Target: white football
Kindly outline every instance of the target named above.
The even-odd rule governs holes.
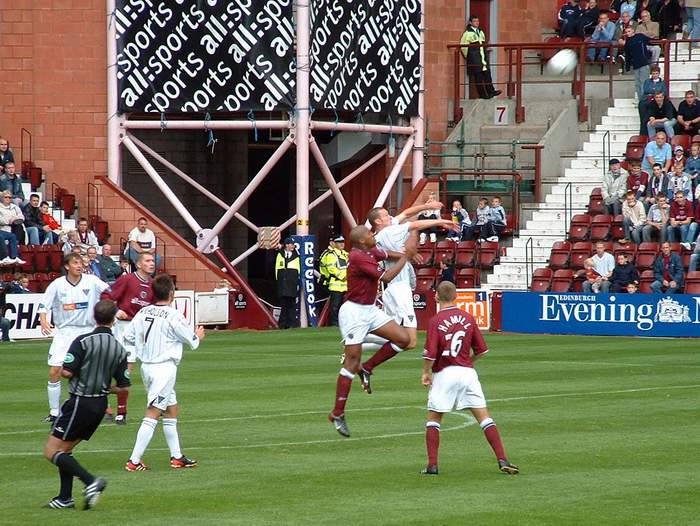
[[[566,75],[574,71],[578,62],[578,58],[576,52],[571,49],[563,49],[556,53],[547,63],[547,70],[550,75]]]

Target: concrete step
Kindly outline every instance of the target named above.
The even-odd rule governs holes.
[[[609,130],[612,132],[618,132],[629,133],[632,135],[639,134],[639,124],[637,121],[637,125],[633,125],[628,123],[616,124],[606,124],[608,125],[598,124],[595,128],[596,132],[604,132]]]
[[[532,216],[531,220],[536,221],[544,221],[549,222],[553,226],[559,224],[564,225],[564,220],[565,214],[563,210],[559,211],[544,210],[542,211],[536,211],[532,212]]]
[[[512,288],[513,284],[525,288],[528,286],[526,273],[521,274],[497,274],[499,275],[492,274],[487,276],[487,283],[493,286]]]
[[[630,128],[634,128],[634,125],[639,125],[639,114],[634,115],[616,116],[604,116],[603,115],[601,125],[606,126],[611,124],[616,125],[625,124],[630,126]]]
[[[582,148],[583,152],[586,152],[596,154],[600,154],[602,157],[603,151],[603,144],[602,140],[597,142],[588,142],[584,143]],[[608,146],[607,141],[605,145],[606,153],[609,151],[612,152],[616,152],[620,151],[622,152],[626,151],[627,147],[627,141],[611,141],[609,145],[610,149],[608,151]]]
[[[533,249],[540,247],[550,251],[554,242],[565,240],[558,234],[552,233],[552,234],[533,238],[532,243]],[[523,234],[521,230],[520,237],[513,239],[513,248],[520,248],[529,250],[529,246],[527,247],[529,235]]]
[[[526,257],[529,257],[530,248],[526,251],[525,247],[508,247],[506,256],[501,256],[501,261],[511,261],[509,260],[520,262],[525,261]],[[532,254],[535,259],[542,261],[547,261],[551,251],[551,247],[532,247]]]
[[[584,195],[587,199],[590,195],[592,189],[597,186],[600,186],[600,181],[580,181],[571,185],[570,189],[565,184],[559,184],[552,187],[550,195],[564,195],[565,193],[568,195],[570,190],[574,200],[576,196],[580,194]]]
[[[583,169],[594,168],[602,171],[603,162],[601,157],[582,157],[580,158],[573,158],[571,161],[571,169]]]
[[[545,231],[549,230],[553,233],[559,232],[560,235],[564,235],[567,233],[564,229],[564,223],[563,219],[555,222],[550,221],[546,221],[530,220],[526,221],[525,228],[524,230],[534,230]]]
[[[607,130],[605,131],[597,131],[590,134],[589,137],[588,142],[595,143],[602,143],[605,139],[606,143],[609,139],[612,142],[622,142],[627,143],[632,136],[638,134],[638,131],[634,130]]]
[[[565,168],[564,175],[559,177],[559,179],[592,179],[602,179],[603,175],[602,169],[598,166],[592,166],[584,168]]]
[[[629,108],[631,107],[636,109],[637,105],[635,99],[631,98],[624,98],[620,99],[614,99],[614,107],[617,108]]]
[[[590,188],[588,192],[572,193],[571,200],[568,200],[568,191],[566,195],[567,197],[567,202],[575,206],[584,207],[589,203],[590,193]],[[561,193],[556,193],[548,194],[545,198],[545,203],[556,203],[563,208],[565,203],[565,195],[562,188]]]
[[[612,107],[608,109],[607,116],[622,117],[638,117],[638,112],[636,108],[632,106],[622,106],[620,107]]]

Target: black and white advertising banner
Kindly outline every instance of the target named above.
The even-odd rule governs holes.
[[[175,113],[183,112],[273,110],[293,106],[295,81],[293,0],[117,0],[117,8],[110,22],[115,24],[117,39],[117,71],[120,112],[152,112]]]
[[[418,92],[421,72],[419,56],[421,0],[314,0],[311,4],[311,99],[313,107],[357,112],[409,116],[417,115]]]

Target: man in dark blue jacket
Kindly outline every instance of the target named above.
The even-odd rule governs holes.
[[[617,263],[613,270],[611,277],[609,279],[611,285],[610,288],[610,292],[625,292],[628,284],[633,282],[638,284],[640,279],[639,274],[635,266],[628,262],[627,254],[621,253],[617,255]]]
[[[634,28],[630,25],[624,29],[624,46],[625,64],[627,70],[631,69],[634,71],[635,87],[639,102],[644,99],[643,90],[644,81],[648,79],[650,75],[650,58],[651,54],[648,48],[651,39],[647,36],[641,33],[636,33]]]
[[[568,0],[568,2],[563,5],[559,12],[558,16],[560,28],[560,38],[572,37],[576,35],[577,24],[578,20],[581,15],[581,10],[578,0]]]
[[[654,263],[654,271],[655,281],[651,284],[651,288],[654,293],[659,293],[664,292],[668,294],[672,294],[678,291],[683,285],[683,267],[681,259],[677,253],[671,252],[670,242],[664,242],[661,246],[661,252]]]

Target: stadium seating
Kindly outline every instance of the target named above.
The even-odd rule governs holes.
[[[414,263],[414,268],[425,268],[429,267],[433,265],[434,252],[434,248],[432,247],[419,246],[417,252],[417,254],[422,257],[423,261],[422,263]]]
[[[597,241],[601,240],[604,241],[610,239],[611,231],[611,226],[612,220],[610,216],[601,214],[593,217],[591,222],[590,233],[590,237],[591,241]]]
[[[591,256],[593,250],[591,242],[584,241],[574,243],[571,253],[570,264],[570,268],[576,270],[583,268],[583,261]]]
[[[435,247],[434,260],[435,264],[438,264],[442,259],[446,257],[454,262],[455,246],[455,242],[453,241],[444,240],[438,242]]]
[[[624,220],[623,215],[619,214],[614,216],[612,220],[611,226],[611,230],[610,234],[612,239],[622,239],[625,237],[623,221]]]
[[[587,207],[587,215],[593,216],[606,213],[606,208],[604,204],[604,200],[602,196],[601,189],[597,187],[593,189],[590,195],[589,199],[589,203]]]
[[[416,275],[416,292],[425,292],[431,290],[434,286],[438,274],[438,270],[434,268],[422,268],[417,270]]]
[[[671,145],[673,149],[678,145],[682,146],[685,152],[687,152],[690,150],[691,140],[691,136],[680,134],[676,134],[671,140]]]
[[[686,294],[691,294],[700,295],[700,271],[691,271],[693,272],[688,272],[685,278],[685,283],[684,290]]]
[[[659,244],[651,242],[643,242],[637,247],[636,263],[637,269],[641,272],[652,268],[655,260],[659,252]]]
[[[472,268],[462,268],[457,270],[455,277],[456,279],[456,286],[459,288],[474,288],[479,286],[480,284],[479,272],[478,269]]]
[[[482,242],[478,251],[478,266],[482,269],[491,269],[500,261],[499,246],[499,242]]]
[[[536,269],[533,273],[530,288],[531,292],[545,292],[549,291],[550,286],[553,275],[552,269],[548,268],[542,268]]]
[[[692,138],[691,143],[700,143],[700,135],[694,135]]]
[[[652,293],[651,287],[650,287],[654,280],[654,274],[653,270],[645,270],[640,273],[640,277],[639,292],[642,293]]]
[[[569,269],[561,269],[556,271],[555,270],[551,283],[551,291],[561,293],[570,291],[572,287],[573,282],[574,274],[573,270]]]
[[[474,267],[476,262],[477,249],[477,245],[475,241],[461,241],[457,246],[455,257],[455,264],[458,269],[470,267]]]
[[[589,239],[589,233],[591,225],[591,216],[584,214],[578,214],[573,216],[568,234],[568,238],[570,242],[585,241]]]
[[[649,142],[649,137],[646,135],[634,135],[629,139],[628,144],[638,144],[644,146]]]
[[[558,241],[553,244],[550,255],[549,262],[549,268],[556,270],[568,267],[571,255],[571,243],[566,241]]]
[[[643,159],[645,147],[640,144],[628,143],[626,148],[625,155],[626,160],[629,161],[635,160],[640,161]]]
[[[683,247],[681,247],[681,258],[684,269],[688,269],[690,262],[691,257],[693,253],[692,249],[689,250]]]
[[[637,245],[633,243],[621,244],[615,243],[613,250],[613,254],[616,261],[619,254],[626,254],[627,258],[630,263],[634,263],[636,258],[637,250]]]

